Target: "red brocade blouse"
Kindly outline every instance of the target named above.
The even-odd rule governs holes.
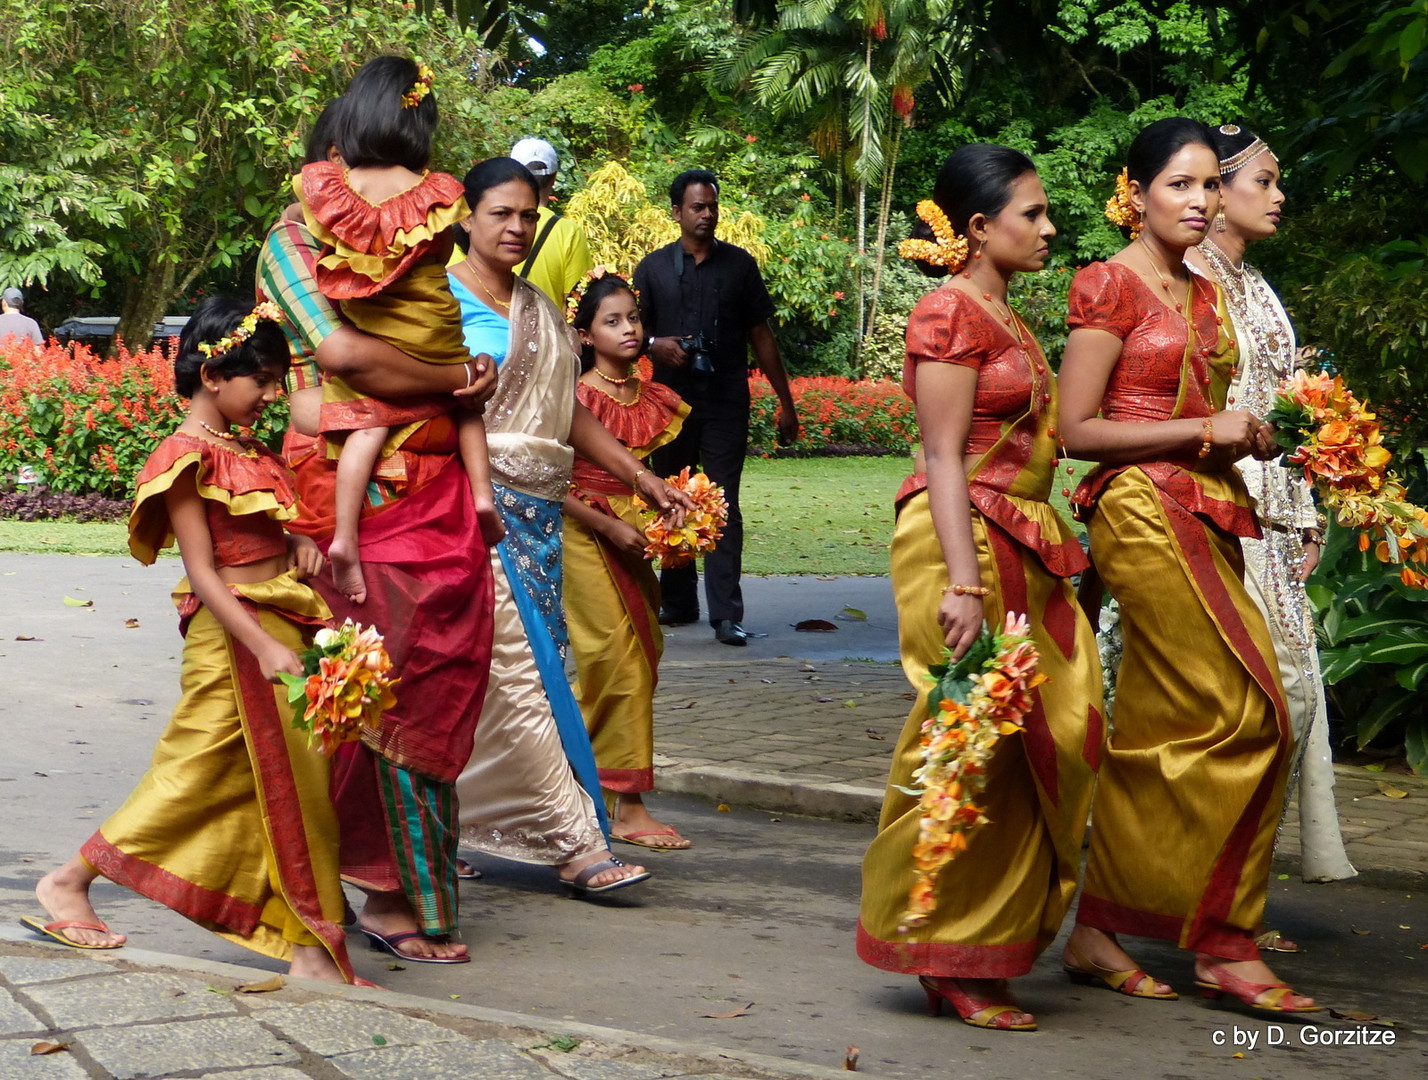
[[[296,517],[296,496],[290,471],[282,460],[257,441],[246,437],[225,446],[179,431],[162,441],[141,469],[136,482],[137,490],[129,521],[129,549],[145,566],[155,562],[158,552],[175,541],[163,496],[185,472],[196,468],[196,486],[204,502],[216,567],[245,565],[288,552],[283,523]]]
[[[1207,417],[1224,408],[1227,391],[1239,354],[1218,288],[1199,275],[1191,275],[1189,317],[1163,302],[1135,271],[1119,262],[1092,263],[1076,274],[1068,298],[1068,324],[1071,330],[1083,327],[1102,330],[1122,340],[1122,351],[1108,379],[1100,411],[1106,420],[1131,423]],[[1236,470],[1207,472],[1193,450],[1152,461],[1099,466],[1080,484],[1073,499],[1080,517],[1088,513],[1110,482],[1128,469],[1141,469],[1164,496],[1229,533],[1240,536],[1260,535],[1246,492]],[[1176,293],[1176,302],[1184,303],[1183,294]]]
[[[1036,554],[1049,572],[1063,577],[1079,572],[1089,564],[1078,541],[1049,505],[1057,448],[1052,431],[1056,414],[1056,381],[1035,339],[1027,333],[1024,343],[966,293],[945,285],[925,295],[911,313],[906,334],[904,391],[916,401],[915,372],[918,364],[930,362],[951,363],[976,369],[978,374],[965,458],[970,501],[984,516]],[[926,477],[920,474],[910,477],[897,496],[899,502],[926,488]]]

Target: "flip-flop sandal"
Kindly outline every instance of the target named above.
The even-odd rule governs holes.
[[[67,920],[45,923],[34,917],[23,917],[19,920],[21,925],[42,936],[48,937],[68,947],[85,950],[109,950],[123,947],[122,943],[109,945],[80,943],[65,936],[62,931],[69,928],[90,930],[101,933],[113,933],[104,922],[91,922],[80,920]]]
[[[675,851],[688,850],[693,844],[686,843],[682,846],[677,846],[648,842],[642,839],[648,837],[670,837],[681,840],[686,839],[674,829],[661,829],[641,830],[625,834],[611,834],[611,839],[635,846],[658,851]]]
[[[478,869],[463,860],[458,860],[458,868],[455,876],[460,880],[477,880],[482,878],[482,872]],[[464,865],[465,869],[461,869]]]
[[[419,931],[403,932],[385,936],[365,928],[361,928],[374,951],[385,951],[404,962],[448,965],[469,963],[471,959],[470,955],[449,957],[419,956],[400,951],[398,945],[411,939],[425,939],[437,944],[448,944],[450,935],[430,936]]]
[[[605,871],[625,867],[626,863],[617,857],[611,857],[585,867],[572,879],[560,879],[569,887],[580,895],[592,895],[610,892],[637,884],[649,879],[652,875],[647,871],[642,873],[624,877],[600,886],[592,886],[587,883],[596,876]]]

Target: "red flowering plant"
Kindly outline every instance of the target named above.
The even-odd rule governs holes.
[[[84,343],[33,345],[11,337],[0,345],[0,487],[7,486],[23,472],[53,491],[123,498],[132,496],[134,477],[156,445],[176,428],[184,416],[184,402],[174,393],[173,366],[177,340],[136,352],[119,343],[114,356],[102,357]],[[259,434],[265,436],[286,426],[286,409],[269,410]]]
[[[914,407],[896,382],[885,380],[855,380],[839,376],[791,377],[789,386],[799,413],[800,433],[794,452],[811,455],[856,452],[882,452],[909,455],[918,439]],[[775,423],[779,402],[766,378],[760,373],[751,377],[750,454],[767,457],[776,451]]]

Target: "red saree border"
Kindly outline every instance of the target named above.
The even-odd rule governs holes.
[[[652,767],[643,769],[615,769],[597,768],[602,789],[625,794],[640,794],[654,790],[654,771]]]
[[[1030,972],[1038,952],[1035,941],[999,945],[979,945],[921,942],[885,941],[867,932],[860,918],[856,930],[856,952],[860,959],[872,966],[886,971],[923,976],[992,979],[1016,977]]]
[[[1138,936],[1179,942],[1186,920],[1179,916],[1146,911],[1125,906],[1083,891],[1077,908],[1076,923],[1111,933],[1124,933]]]
[[[196,922],[216,925],[242,937],[250,937],[261,919],[261,909],[236,898],[196,885],[157,865],[127,853],[104,838],[101,831],[97,831],[80,847],[80,855],[91,868],[111,881],[159,903]]]
[[[321,941],[349,984],[356,980],[347,952],[344,928],[324,917],[296,783],[289,762],[284,720],[279,714],[272,685],[263,677],[257,657],[243,645],[228,636],[229,652],[239,691],[236,696],[259,790],[258,794],[268,812],[264,815],[277,864],[277,878],[286,901],[308,930]],[[244,607],[257,614],[257,606],[244,601]]]

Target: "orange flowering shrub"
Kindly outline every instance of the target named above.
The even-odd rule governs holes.
[[[136,473],[159,442],[176,428],[185,414],[185,403],[174,393],[173,364],[178,339],[135,353],[120,344],[115,357],[102,357],[82,342],[61,345],[53,341],[40,348],[10,337],[0,348],[0,487],[8,486],[26,466],[50,490],[75,494],[97,494],[113,498],[130,498]],[[276,409],[265,420],[259,437],[286,426],[286,409]]]
[[[918,438],[914,405],[903,392],[899,383],[887,380],[855,380],[839,376],[791,377],[790,388],[799,413],[800,429],[796,451],[814,455],[855,449],[910,454]],[[779,403],[766,377],[757,373],[751,376],[750,454],[767,457],[776,450],[774,422]]]

